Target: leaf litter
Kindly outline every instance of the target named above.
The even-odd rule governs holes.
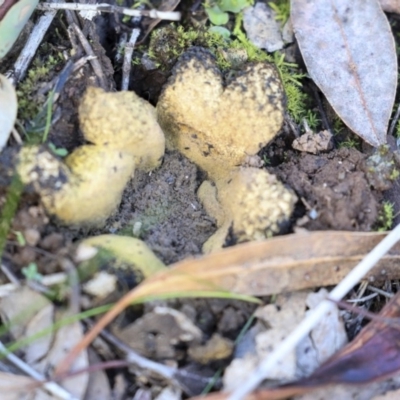
[[[340,0],[324,1],[312,1],[292,0],[291,17],[296,37],[310,76],[327,98],[332,106],[344,122],[358,135],[373,146],[378,146],[386,143],[386,132],[395,97],[397,84],[397,61],[394,42],[389,23],[381,9],[377,0],[355,1]]]
[[[290,228],[299,231],[289,236],[236,246],[202,258],[182,261],[171,268],[148,278],[128,295],[112,312],[114,317],[134,299],[143,301],[144,297],[219,296],[230,298],[246,295],[264,296],[289,291],[296,298],[295,290],[335,284],[376,244],[383,238],[383,234],[359,234],[355,232],[320,232],[301,234],[304,229],[322,229],[371,230],[379,215],[380,205],[384,196],[383,189],[376,186],[381,175],[371,178],[366,155],[357,150],[337,150],[324,154],[319,150],[314,154],[305,156],[287,149],[285,142],[293,142],[293,132],[276,138],[264,151],[264,156],[272,161],[268,171],[276,175],[295,190],[299,198]],[[194,166],[181,168],[186,162],[182,155],[177,156],[168,149],[162,167],[150,176],[138,175],[123,194],[121,214],[114,214],[105,227],[90,231],[91,235],[125,231],[145,239],[150,248],[167,264],[181,260],[190,255],[198,255],[202,244],[215,228],[215,221],[206,217],[196,197],[196,188],[205,178],[204,173]],[[31,197],[29,207],[21,207],[16,216],[6,252],[11,262],[24,267],[30,263],[38,263],[40,272],[45,272],[44,265],[51,273],[61,264],[51,254],[69,255],[75,251],[71,242],[88,236],[84,229],[77,232],[51,223],[35,199]],[[371,144],[376,145],[387,141],[384,137],[393,100],[396,79],[391,56],[384,54],[389,61],[386,74],[381,72],[382,88],[395,83],[386,92],[386,100],[382,103],[377,95],[380,110],[374,110],[370,100],[371,93],[363,87],[355,92],[369,106],[364,109],[365,114],[377,115],[376,129],[367,126],[362,135],[354,126],[353,120],[359,118],[354,111],[350,117],[344,115],[333,100],[335,90],[320,88],[339,115],[353,130]],[[202,331],[203,338],[197,344],[182,341],[177,345],[172,337],[165,336],[167,346],[160,349],[169,349],[176,359],[182,346],[190,348],[187,354],[200,354],[204,357],[195,356],[198,363],[205,359],[208,367],[218,360],[212,355],[223,354],[232,337],[219,337],[211,330]],[[133,324],[126,325],[127,332],[131,329],[133,333],[124,338],[136,345],[148,343],[155,326],[160,340],[164,337],[161,315],[176,316],[180,314],[167,301],[164,314],[149,310],[141,317],[152,321],[143,331]],[[176,211],[171,212],[170,204],[173,192],[184,192],[185,188],[192,193],[184,214],[190,219],[201,217],[201,224],[192,232],[188,229],[181,233]],[[397,279],[397,251],[395,247],[379,264],[371,275],[377,283],[384,278]],[[50,130],[50,138],[59,144],[68,139],[71,149],[82,145],[77,130],[67,126],[68,117],[63,118],[61,131]],[[201,321],[207,313],[185,301],[179,320],[182,328],[200,323],[193,317],[198,311]],[[371,76],[374,85],[376,78],[363,72],[362,59],[343,63],[352,82],[335,86],[350,88],[359,76]],[[84,67],[81,77],[74,76],[66,88],[64,96],[69,98],[70,104],[74,102],[74,93],[88,85],[88,68]],[[321,69],[313,70],[303,49],[312,45],[314,31],[305,39],[297,37],[310,75],[317,84]],[[387,23],[382,23],[383,14],[377,14],[377,24],[375,43],[390,42],[391,37]],[[230,299],[224,311],[227,333],[229,324],[236,325],[240,313],[248,315],[241,306],[233,313]],[[26,356],[40,352],[46,360],[46,343],[42,340],[30,348]],[[224,246],[238,243],[238,231],[231,230],[225,238]],[[34,317],[31,328],[34,332],[41,329],[35,326],[50,316],[46,314]],[[181,397],[181,391],[168,387],[160,392],[175,398]],[[137,93],[148,99],[148,85],[143,78]],[[337,27],[331,19],[324,18],[324,31]],[[164,169],[168,159],[174,159],[174,174]],[[157,210],[157,199],[163,199],[166,193],[171,197]],[[76,99],[74,107],[67,109],[76,121]],[[297,7],[301,2],[292,1],[292,20]],[[336,204],[336,213],[326,214],[331,204]],[[4,160],[12,158],[12,152],[5,148]],[[327,59],[323,52],[316,52],[314,46],[313,55]],[[148,74],[160,77],[163,73],[159,69]],[[22,235],[28,238],[27,243],[17,244]],[[113,292],[126,292],[128,288],[119,286]],[[164,2],[165,7],[175,7],[177,2]],[[157,103],[157,96],[152,97],[159,89],[152,89],[151,99]],[[359,16],[353,16],[357,22],[366,17],[361,12]],[[140,391],[140,380],[136,380],[134,391]],[[310,20],[307,29],[316,24],[321,21]],[[289,314],[295,310],[295,306],[285,306]],[[210,303],[214,311],[219,309],[215,301]],[[148,198],[156,208],[149,211]],[[169,228],[174,234],[173,239],[168,238]],[[92,44],[101,48],[101,44],[95,39]],[[299,173],[303,180],[290,176]],[[308,181],[305,189],[298,183]],[[6,171],[8,163],[4,162],[1,167]],[[177,336],[187,337],[187,330]],[[352,38],[344,42],[351,47]],[[288,316],[288,324],[296,319]],[[136,320],[138,325],[143,320],[139,316]],[[303,21],[297,20],[301,30]],[[391,44],[386,50],[394,51]],[[82,350],[84,341],[77,347]],[[135,66],[134,74],[141,68]],[[8,180],[5,172],[1,178]],[[193,3],[193,10],[200,6]],[[336,328],[325,328],[335,332]],[[349,27],[355,21],[349,20]],[[339,66],[334,72],[341,72]],[[190,206],[196,213],[190,213]],[[230,334],[239,333],[233,329]],[[262,346],[269,347],[269,341]],[[334,137],[333,144],[338,147]],[[277,331],[277,337],[283,336]],[[388,176],[394,169],[389,169]],[[158,176],[158,181],[151,180]],[[212,356],[205,356],[208,351]],[[370,68],[372,74],[377,72]],[[110,87],[114,85],[111,78]],[[185,204],[184,195],[181,202]],[[195,377],[199,370],[195,369]]]

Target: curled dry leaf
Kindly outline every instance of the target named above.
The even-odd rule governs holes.
[[[8,79],[4,76],[0,74],[0,152],[6,144],[16,119],[18,106],[16,93],[14,88]]]
[[[55,323],[55,311],[52,303],[42,295],[26,287],[22,287],[17,291],[0,300],[0,314],[3,321],[9,321],[12,338],[17,341],[26,341],[22,348],[25,361],[40,374],[44,375],[64,357],[66,353],[80,341],[83,333],[82,326],[77,322],[72,322],[62,327],[55,332],[51,331]],[[86,390],[88,381],[88,373],[83,373],[61,381],[61,385],[69,392],[77,398],[82,399]],[[88,367],[87,352],[82,352],[74,364],[73,369],[83,369]],[[59,320],[70,317],[69,313],[58,314]],[[23,392],[26,396],[30,392],[25,386]],[[1,376],[0,377],[0,391],[2,387]]]
[[[65,372],[78,354],[91,343],[102,329],[132,303],[169,295],[184,297],[220,297],[225,293],[227,297],[251,300],[247,295],[268,295],[314,287],[334,285],[341,281],[361,259],[385,237],[385,233],[332,232],[328,231],[288,235],[257,242],[246,243],[229,248],[195,259],[188,259],[172,265],[170,269],[159,272],[147,279],[127,294],[108,312],[100,320],[57,368],[57,373]],[[400,275],[398,264],[400,257],[400,245],[396,245],[368,274],[369,280],[399,279]]]
[[[300,0],[291,0],[291,17],[296,36],[309,74],[325,95],[332,106],[343,121],[358,135],[373,146],[378,146],[386,143],[386,131],[395,97],[397,82],[397,61],[394,41],[389,24],[377,0],[316,0],[312,1]]]

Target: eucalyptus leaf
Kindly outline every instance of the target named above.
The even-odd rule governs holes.
[[[17,110],[18,106],[16,93],[14,87],[6,77],[0,74],[0,152],[6,144],[15,122],[17,114]]]
[[[24,26],[32,14],[38,3],[38,0],[19,0],[11,7],[8,10],[0,22],[0,59],[6,55],[17,39]]]
[[[331,105],[338,115],[349,128],[371,145],[377,147],[386,143],[386,133],[396,95],[398,76],[398,67],[395,42],[389,21],[377,0],[334,0],[330,1],[320,0],[291,0],[291,19],[297,40],[309,75],[324,94]]]

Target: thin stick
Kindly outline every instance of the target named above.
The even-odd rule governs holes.
[[[396,111],[395,116],[394,116],[392,121],[390,127],[388,134],[388,135],[393,136],[393,134],[400,116],[400,103]]]
[[[67,277],[65,273],[56,273],[56,274],[45,276],[43,276],[40,282],[41,284],[45,286],[49,286],[58,285],[66,282],[67,281]],[[0,298],[8,296],[12,293],[20,288],[20,285],[17,283],[7,283],[9,284],[0,285]]]
[[[71,25],[79,40],[86,54],[93,57],[90,61],[92,67],[96,75],[99,80],[100,85],[104,90],[108,90],[107,84],[107,80],[103,71],[102,67],[93,50],[90,44],[79,27],[75,24]]]
[[[177,369],[148,359],[140,355],[131,349],[127,344],[120,340],[112,334],[105,330],[103,330],[100,334],[104,339],[110,343],[115,346],[121,351],[125,353],[125,360],[136,365],[140,368],[144,370],[149,370],[158,374],[166,379],[170,381],[174,381],[174,377],[177,371]],[[90,321],[86,321],[91,328],[94,324]]]
[[[129,41],[125,46],[125,51],[124,55],[123,68],[122,67],[123,74],[121,86],[121,90],[123,91],[128,90],[131,68],[131,63],[133,52],[137,39],[139,35],[140,31],[140,30],[136,28],[131,31],[133,32],[132,33]]]
[[[130,16],[137,17],[141,17],[141,16],[150,18],[166,20],[177,21],[181,19],[181,12],[167,12],[154,10],[134,10],[105,3],[95,4],[62,3],[40,3],[37,7],[38,10],[62,10],[85,11],[104,12],[115,13],[119,13]]]
[[[32,368],[27,364],[13,354],[7,351],[6,347],[0,342],[0,352],[4,353],[5,356],[9,361],[35,380],[43,383],[43,387],[49,392],[58,398],[65,400],[78,400],[77,398],[68,392],[63,388],[59,385],[54,382],[46,382],[47,378]]]
[[[27,69],[33,58],[46,33],[52,22],[56,14],[56,10],[50,10],[40,17],[38,21],[34,27],[24,47],[15,63],[12,71],[8,72],[11,78],[10,78],[14,86],[21,80],[23,79],[26,73]]]
[[[243,384],[229,396],[228,400],[241,400],[256,388],[283,357],[296,348],[299,342],[304,339],[326,314],[336,306],[335,302],[339,301],[347,294],[400,239],[400,223],[370,252],[367,255],[329,294],[328,299],[320,303],[297,327],[290,335],[286,337],[274,351],[265,360],[261,361],[255,370]]]

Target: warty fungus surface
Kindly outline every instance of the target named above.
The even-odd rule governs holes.
[[[18,172],[24,184],[31,184],[39,195],[47,211],[65,224],[79,226],[97,226],[102,224],[115,210],[120,202],[124,187],[133,174],[135,169],[152,170],[160,165],[164,153],[165,143],[164,136],[156,120],[155,112],[152,106],[131,92],[107,93],[97,88],[89,88],[82,101],[79,111],[79,116],[84,138],[91,143],[78,147],[64,161],[51,154],[45,147],[35,146],[23,148],[19,154]]]
[[[163,91],[157,104],[158,120],[166,135],[168,147],[177,149],[209,174],[210,178],[217,179],[233,168],[244,164],[248,156],[254,155],[276,135],[282,126],[284,115],[284,91],[276,69],[273,65],[266,63],[249,64],[234,77],[224,79],[216,65],[214,56],[206,50],[194,47],[183,55],[173,69],[173,73]]]

